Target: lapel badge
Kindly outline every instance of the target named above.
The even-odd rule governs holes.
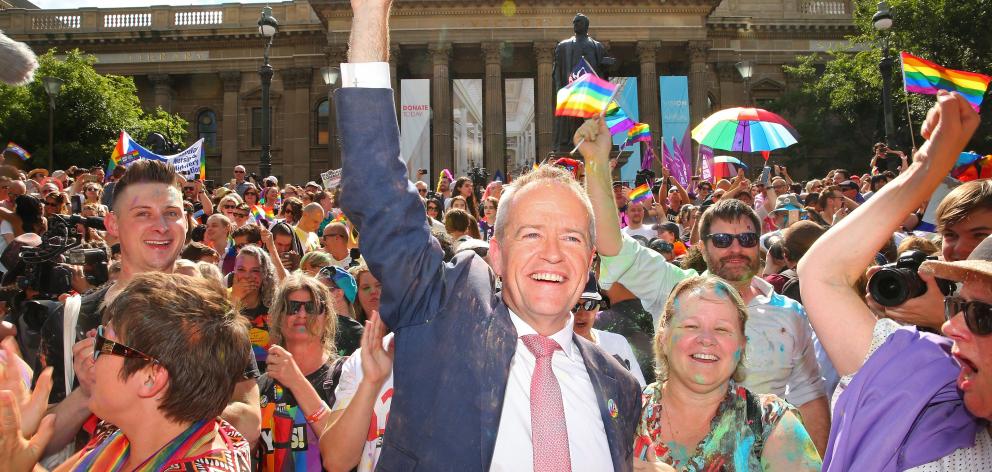
[[[609,399],[607,403],[607,406],[611,417],[615,419],[617,418],[619,414],[618,409],[614,400],[613,399]]]

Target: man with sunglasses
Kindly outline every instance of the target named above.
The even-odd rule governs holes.
[[[250,187],[250,183],[245,180],[247,174],[244,165],[236,165],[233,170],[234,179],[231,183],[227,185],[228,188],[237,192],[239,196],[244,197],[244,192]]]
[[[835,395],[834,414],[836,421],[830,435],[830,454],[824,458],[823,471],[874,470],[980,470],[992,467],[992,438],[987,421],[992,420],[992,243],[987,237],[965,261],[925,261],[920,270],[961,284],[957,292],[945,301],[943,337],[875,315],[855,287],[879,247],[883,246],[905,217],[930,196],[949,173],[981,120],[962,95],[940,91],[920,131],[926,140],[907,169],[859,209],[829,229],[802,258],[798,267],[804,304],[819,339],[842,378]]]
[[[799,408],[807,429],[819,450],[823,451],[829,429],[829,410],[814,346],[812,331],[800,304],[774,292],[772,285],[757,276],[761,269],[758,244],[761,225],[758,216],[750,206],[736,199],[722,199],[704,212],[699,221],[700,246],[709,272],[722,278],[737,289],[748,308],[748,322],[746,326],[748,369],[744,386],[756,393],[778,395]],[[666,261],[664,257],[620,232],[613,196],[610,191],[608,153],[585,156],[587,164],[587,186],[596,219],[596,245],[601,257],[600,286],[607,290],[617,281],[640,299],[644,309],[654,316],[656,325],[671,291],[681,280],[697,274],[695,270],[681,268]],[[595,135],[610,136],[601,120],[592,120],[579,130],[589,137]]]
[[[348,245],[349,241],[348,228],[344,223],[330,223],[324,227],[321,239],[321,245],[323,250],[332,257],[331,265],[343,268],[349,268],[352,262]]]

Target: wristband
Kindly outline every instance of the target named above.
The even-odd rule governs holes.
[[[306,417],[306,421],[310,424],[313,425],[320,421],[328,412],[328,408],[326,402],[322,401],[319,407],[313,414]]]

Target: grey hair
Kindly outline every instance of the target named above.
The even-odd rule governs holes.
[[[654,337],[654,348],[656,377],[659,382],[667,381],[669,368],[668,357],[664,349],[669,333],[670,324],[678,310],[678,298],[689,291],[701,290],[707,292],[703,297],[713,300],[731,303],[738,312],[741,332],[741,336],[746,338],[745,329],[748,317],[748,311],[738,291],[727,282],[715,275],[705,275],[686,278],[674,288],[667,299],[663,313],[659,320]],[[746,374],[746,340],[745,348],[732,375],[732,379],[736,382],[743,382]]]
[[[494,226],[494,237],[501,245],[504,240],[506,228],[510,221],[510,216],[513,210],[517,193],[528,186],[540,183],[559,185],[573,193],[585,208],[589,221],[587,246],[593,247],[596,237],[596,223],[590,199],[581,184],[575,179],[571,173],[559,167],[550,165],[542,165],[536,169],[521,176],[508,185],[504,185],[504,190],[499,201]]]
[[[254,245],[249,244],[242,247],[238,253],[237,257],[243,257],[247,256],[254,257],[260,265],[262,278],[260,286],[260,297],[263,305],[271,308],[277,281],[275,274],[275,267],[266,251]]]

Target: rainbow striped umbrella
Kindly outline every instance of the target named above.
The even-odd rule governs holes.
[[[731,108],[716,112],[704,120],[692,130],[691,137],[700,144],[716,149],[745,152],[769,151],[786,147],[797,143],[798,133],[787,121],[777,114],[758,108]]]

